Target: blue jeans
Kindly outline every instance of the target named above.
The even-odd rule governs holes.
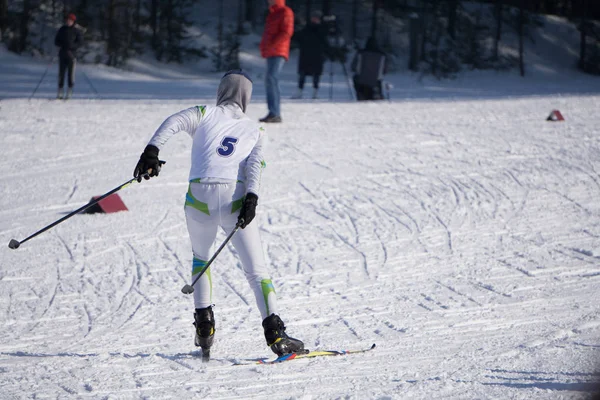
[[[267,103],[270,115],[277,116],[281,116],[280,105],[280,97],[279,74],[285,62],[285,58],[280,56],[276,57],[271,57],[267,58],[267,68],[265,81],[266,85],[266,91]]]

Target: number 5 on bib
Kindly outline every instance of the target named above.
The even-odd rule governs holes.
[[[229,157],[235,150],[235,145],[238,141],[238,139],[233,137],[226,137],[221,141],[221,145],[217,150],[217,152],[220,156],[225,157]]]

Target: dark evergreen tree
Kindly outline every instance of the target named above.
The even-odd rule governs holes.
[[[135,9],[135,0],[108,0],[107,19],[107,42],[106,46],[107,52],[107,59],[106,64],[112,66],[119,66],[124,64],[127,59],[136,53],[136,48],[133,35],[133,13],[130,11]]]
[[[539,26],[534,13],[552,13],[569,18],[581,31],[579,66],[583,71],[590,72],[599,69],[600,37],[598,23],[600,19],[600,0],[481,0],[477,1],[457,0],[287,0],[301,23],[309,20],[311,11],[318,9],[337,15],[341,30],[356,44],[356,40],[378,35],[378,41],[391,56],[410,52],[410,69],[440,76],[452,76],[462,68],[494,68],[519,67],[524,74],[527,45],[532,36],[532,29]],[[79,57],[116,66],[121,65],[130,57],[151,48],[158,60],[169,62],[183,62],[190,56],[206,57],[205,49],[194,47],[189,32],[191,11],[208,0],[82,0],[0,0],[0,39],[11,51],[46,55],[55,53],[53,35],[69,13],[74,12],[77,16],[77,23],[87,29],[83,47],[77,51]],[[216,3],[219,11],[217,37],[217,44],[211,51],[216,70],[223,70],[239,64],[240,35],[248,32],[253,26],[256,33],[261,33],[267,9],[266,0],[220,0]],[[502,52],[502,40],[514,31],[518,38],[519,58]],[[410,50],[403,48],[394,38],[399,35],[409,35]],[[237,17],[232,18],[225,7],[237,12]]]
[[[499,45],[501,38],[502,30],[503,8],[503,0],[496,0],[494,8],[494,14],[496,22],[496,27],[494,41],[494,59],[497,60],[499,59]]]
[[[188,40],[190,37],[186,29],[192,24],[189,18],[191,8],[194,4],[194,0],[162,0],[158,5],[158,9],[156,34],[153,33],[154,39],[154,48],[157,59],[162,61],[182,63],[187,56],[198,57],[206,57],[204,50],[189,45]]]
[[[519,40],[519,67],[521,76],[525,76],[524,61],[524,46],[525,24],[525,13],[524,8],[522,2],[519,7],[518,16],[517,28]]]
[[[3,41],[4,36],[8,26],[8,1],[6,0],[0,0],[0,41]]]
[[[223,67],[224,29],[224,6],[221,1],[218,12],[217,35],[217,45],[211,50],[213,57],[213,64],[216,71],[222,71]]]
[[[18,40],[14,44],[13,50],[20,54],[26,50],[28,43],[29,28],[29,24],[33,11],[33,7],[32,0],[23,0],[22,5],[22,9],[20,15],[19,21],[18,36]]]
[[[228,31],[225,37],[223,49],[223,70],[226,71],[234,69],[240,69],[240,63],[239,59],[240,41],[239,36],[231,27]]]
[[[593,74],[600,74],[600,24],[596,24],[590,19],[591,9],[589,0],[582,0],[582,12],[581,21],[578,27],[580,34],[580,53],[578,66],[582,71]]]
[[[240,44],[239,34],[233,27],[229,27],[225,33],[224,18],[224,4],[220,3],[217,30],[217,45],[211,50],[213,57],[213,64],[216,71],[225,71],[240,68],[239,55]]]
[[[380,6],[380,1],[378,0],[373,0],[372,12],[371,33],[370,37],[375,37],[376,35],[377,30],[378,26],[378,13]]]

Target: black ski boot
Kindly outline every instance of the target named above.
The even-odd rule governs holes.
[[[297,339],[289,337],[285,332],[286,329],[284,324],[280,317],[275,314],[272,314],[263,320],[262,324],[267,344],[275,354],[276,354],[280,357],[287,354],[294,353],[305,353],[303,342]]]
[[[196,328],[195,345],[202,348],[202,357],[204,361],[208,361],[210,357],[210,348],[213,344],[215,328],[215,321],[211,305],[209,307],[201,309],[195,309],[194,318],[194,325]]]

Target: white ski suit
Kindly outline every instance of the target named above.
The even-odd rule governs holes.
[[[210,250],[215,240],[219,226],[229,233],[234,229],[246,193],[259,194],[261,174],[265,164],[263,156],[266,140],[265,130],[244,114],[251,92],[251,82],[242,75],[226,75],[221,82],[217,95],[217,106],[197,106],[178,112],[165,120],[148,143],[161,149],[172,136],[181,131],[187,132],[193,139],[191,158],[190,182],[185,203],[185,214],[193,252],[192,279],[202,270],[210,256]],[[241,260],[246,278],[253,291],[263,319],[273,313],[277,313],[275,290],[267,271],[257,222],[253,221],[244,228],[237,231],[231,240]],[[212,305],[212,275],[209,267],[194,286],[194,298],[195,308],[205,308]]]

